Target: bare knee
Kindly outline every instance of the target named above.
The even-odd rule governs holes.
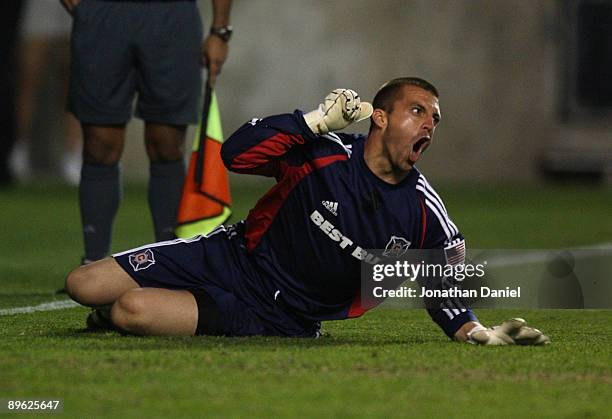
[[[85,266],[80,266],[70,272],[67,277],[65,283],[65,289],[70,298],[79,303],[85,305],[96,305],[92,298],[91,292],[91,288],[88,283],[89,281],[87,270]]]
[[[83,124],[84,143],[83,156],[84,162],[90,164],[110,166],[116,164],[119,160],[122,153],[125,140],[125,128],[123,125],[107,126],[98,126]]]
[[[130,333],[139,334],[145,334],[149,327],[151,320],[144,295],[141,289],[134,289],[123,294],[113,305],[111,311],[111,317],[112,321],[117,327]]]
[[[150,123],[148,122],[145,127],[145,143],[148,156],[152,162],[169,162],[178,161],[182,159],[184,155],[184,143],[186,126],[176,126]]]
[[[81,304],[89,306],[99,306],[111,304],[129,289],[138,288],[138,284],[121,268],[115,260],[109,257],[100,261],[94,262],[90,264],[78,267],[68,274],[65,284],[66,291],[71,298]]]

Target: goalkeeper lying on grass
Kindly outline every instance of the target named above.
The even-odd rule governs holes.
[[[368,256],[364,249],[380,249],[398,244],[417,249],[464,248],[463,238],[449,217],[440,198],[414,165],[429,146],[440,117],[437,89],[429,83],[419,78],[398,78],[387,83],[377,92],[372,104],[361,102],[354,90],[335,89],[316,110],[250,120],[223,144],[222,157],[228,169],[236,172],[275,177],[277,183],[253,208],[245,221],[229,227],[221,227],[206,236],[157,243],[130,250],[76,269],[69,274],[66,283],[67,292],[76,302],[96,308],[87,319],[90,327],[112,327],[128,333],[147,335],[197,335],[317,337],[321,321],[358,317],[366,311],[360,304],[360,261]],[[481,344],[543,344],[549,341],[539,330],[527,327],[523,319],[512,319],[490,330],[481,325],[472,311],[460,300],[449,298],[427,312],[451,339]],[[370,117],[370,130],[367,136],[336,133],[350,124]]]

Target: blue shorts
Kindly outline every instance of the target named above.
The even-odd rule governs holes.
[[[320,323],[306,320],[298,317],[274,298],[275,290],[267,286],[265,279],[245,249],[243,237],[243,224],[227,227],[221,227],[206,236],[196,236],[190,239],[179,239],[151,244],[112,255],[121,267],[142,287],[151,287],[178,290],[190,290],[196,298],[200,315],[198,326],[198,334],[216,334],[230,336],[252,336],[256,335],[273,336],[316,337],[319,333]],[[213,310],[211,315],[214,319],[213,333],[202,327],[208,312]],[[217,307],[202,307],[202,302],[209,300]],[[210,298],[201,299],[202,294]]]
[[[203,36],[200,12],[196,1],[116,1],[82,0],[74,9],[71,42],[71,71],[68,101],[68,108],[82,123],[98,125],[124,124],[131,119],[133,102],[137,93],[136,116],[148,122],[175,125],[184,125],[196,123],[198,119],[198,103],[202,83],[201,79],[200,50]]]

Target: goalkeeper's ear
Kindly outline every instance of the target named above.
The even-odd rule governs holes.
[[[387,126],[387,115],[385,111],[383,109],[377,108],[377,109],[373,111],[372,116],[371,114],[372,124],[376,127],[381,129]]]

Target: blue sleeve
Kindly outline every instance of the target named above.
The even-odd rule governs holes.
[[[424,248],[431,249],[439,249],[443,254],[443,263],[451,265],[465,263],[465,241],[461,233],[448,215],[447,211],[440,197],[423,176],[419,178],[417,189],[421,192],[421,197],[424,201],[427,221]],[[457,297],[443,299],[437,307],[426,309],[436,324],[452,339],[459,328],[468,321],[479,321],[465,300]],[[459,286],[455,279],[447,277],[441,279],[441,286],[446,289]]]
[[[297,110],[292,114],[283,114],[260,119],[253,119],[246,123],[230,136],[223,144],[221,151],[221,155],[225,165],[230,171],[268,176],[280,178],[286,166],[286,160],[291,150],[312,141],[317,138],[305,123],[302,112]]]

